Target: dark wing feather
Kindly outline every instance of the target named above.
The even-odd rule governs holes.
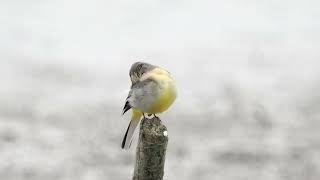
[[[126,113],[126,112],[132,108],[132,106],[130,104],[128,99],[129,99],[131,95],[131,91],[130,90],[129,94],[126,99],[125,106],[124,104],[122,115]]]
[[[138,89],[144,86],[148,83],[154,80],[151,79],[147,79],[143,81],[139,81],[137,82],[132,84],[131,89],[127,98],[126,97],[126,102],[124,107],[123,109],[123,113],[121,114],[124,114],[133,107],[130,105],[129,98],[130,98],[132,94],[134,89]]]
[[[128,100],[127,100],[123,109],[123,113],[121,114],[125,114],[127,111],[131,109],[131,106]]]

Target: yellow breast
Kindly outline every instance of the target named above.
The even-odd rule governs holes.
[[[160,92],[158,98],[157,96],[154,102],[150,108],[148,113],[154,114],[161,113],[167,110],[172,104],[176,98],[177,94],[176,91],[175,82],[169,77],[171,76],[160,74],[162,75],[157,74],[159,75],[154,75],[152,78],[158,82],[160,86]]]

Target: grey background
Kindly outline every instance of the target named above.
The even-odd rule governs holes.
[[[320,176],[320,73],[319,69],[320,25],[319,1],[314,0],[296,1],[276,0],[231,0],[221,1],[204,0],[196,1],[166,0],[110,1],[100,0],[84,1],[74,0],[38,1],[0,0],[0,180],[83,180],[130,179],[133,170],[135,148],[127,152],[121,150],[120,143],[127,127],[129,115],[121,116],[121,112],[130,84],[128,73],[131,64],[136,61],[144,61],[162,66],[170,71],[177,81],[179,96],[172,108],[161,116],[169,131],[169,144],[165,169],[165,179],[170,180],[178,179],[263,180],[318,180]]]

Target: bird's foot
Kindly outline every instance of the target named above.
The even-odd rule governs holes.
[[[145,119],[151,119],[152,114],[143,113],[144,120]]]
[[[145,113],[142,113],[144,119],[146,119]]]
[[[156,117],[156,114],[147,114],[148,116],[147,115],[148,119],[150,118],[151,120],[152,115],[154,115],[152,116],[159,119],[157,115]]]
[[[146,117],[143,113],[144,118],[148,117],[146,118],[148,119],[152,119],[152,116],[159,119],[158,115],[157,117],[156,114],[147,114]]]
[[[147,114],[147,117],[151,119],[152,114]]]

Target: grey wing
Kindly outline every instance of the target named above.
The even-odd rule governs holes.
[[[128,98],[128,103],[130,106],[135,108],[143,112],[146,112],[150,107],[155,100],[159,93],[159,87],[158,83],[153,80],[149,79],[147,79],[143,81],[138,81],[138,82],[132,85]]]

